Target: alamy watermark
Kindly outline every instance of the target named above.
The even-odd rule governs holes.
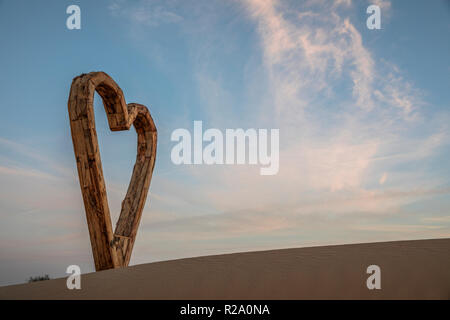
[[[381,270],[379,266],[377,265],[371,265],[367,267],[366,273],[371,275],[367,278],[366,285],[369,290],[380,289],[381,289]]]
[[[171,159],[173,163],[177,165],[184,164],[205,164],[209,165],[218,164],[240,164],[261,165],[260,172],[261,175],[274,175],[278,173],[279,167],[279,129],[259,129],[257,130],[252,128],[245,130],[240,128],[236,129],[226,129],[224,135],[220,129],[211,128],[203,131],[203,125],[202,121],[194,121],[193,126],[193,136],[189,130],[182,128],[174,130],[171,135],[171,141],[179,142],[172,148],[171,155]],[[204,141],[208,144],[203,146]],[[269,134],[270,136],[270,147],[269,144]]]
[[[79,6],[77,5],[71,5],[67,7],[66,12],[66,13],[71,15],[66,19],[66,27],[70,30],[77,29],[81,29],[81,10]]]
[[[367,18],[366,23],[367,28],[371,30],[376,29],[381,29],[381,10],[379,6],[377,5],[371,5],[367,8],[366,13],[368,14],[372,14]]]
[[[66,285],[69,290],[77,289],[77,290],[81,289],[81,270],[79,266],[77,265],[71,265],[67,267],[66,272],[66,273],[71,275],[66,279]]]

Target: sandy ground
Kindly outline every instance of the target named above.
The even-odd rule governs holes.
[[[289,249],[241,253],[191,258],[146,264],[82,275],[81,282],[82,290],[67,290],[65,278],[20,285],[0,287],[0,299],[450,299],[450,238],[430,240],[402,241]],[[377,264],[381,269],[381,290],[367,290],[366,281],[370,275],[366,273],[367,266]]]

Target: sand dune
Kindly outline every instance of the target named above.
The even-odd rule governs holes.
[[[65,278],[28,284],[0,287],[0,299],[450,299],[450,238],[429,240],[403,241],[288,249],[209,256],[152,263],[82,275],[81,282],[82,290],[67,290]],[[373,264],[381,267],[381,290],[367,290],[366,281],[369,276],[366,272],[366,267]]]

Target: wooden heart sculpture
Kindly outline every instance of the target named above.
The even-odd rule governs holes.
[[[83,74],[73,79],[68,104],[71,131],[79,178],[86,214],[96,271],[126,266],[129,263],[137,231],[149,188],[156,158],[157,132],[154,122],[147,108],[143,105],[132,103],[126,104],[122,91],[112,78],[103,72],[92,72],[88,74]],[[93,104],[95,90],[101,96],[108,120],[109,126],[112,131],[128,130],[133,124],[137,133],[137,155],[130,183],[125,197],[122,203],[121,213],[115,229],[113,233],[96,131]]]

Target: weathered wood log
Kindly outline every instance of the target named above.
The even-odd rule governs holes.
[[[71,87],[68,104],[71,131],[79,178],[86,214],[96,271],[126,266],[129,263],[140,220],[150,184],[156,156],[157,132],[155,125],[148,109],[143,105],[132,103],[126,104],[122,91],[112,78],[103,72],[92,72],[74,78]],[[101,96],[108,119],[109,126],[112,131],[129,130],[133,124],[137,133],[137,156],[127,193],[123,201],[120,216],[115,229],[113,233],[95,125],[93,102],[95,90]]]

